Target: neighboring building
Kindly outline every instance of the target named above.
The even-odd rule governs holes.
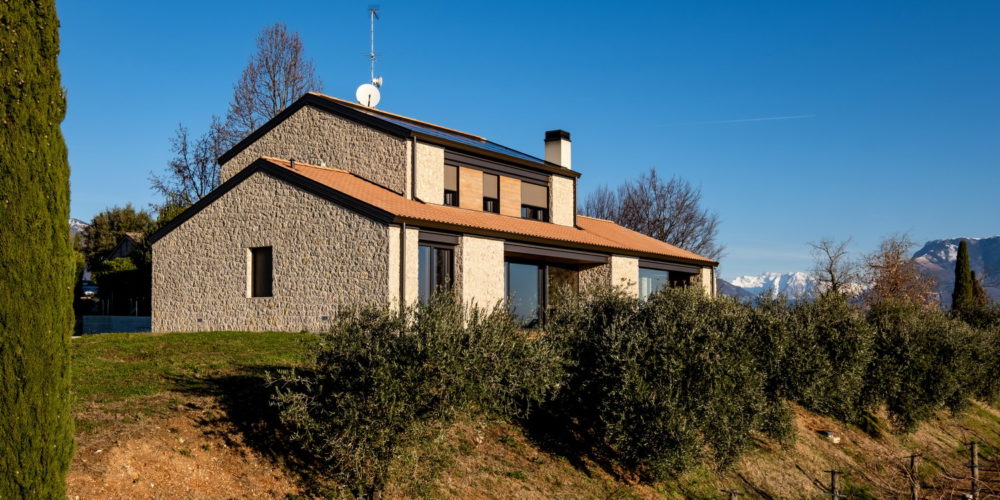
[[[571,169],[570,134],[559,130],[545,133],[545,160],[507,148],[480,137],[310,92],[220,157],[223,184],[152,236],[153,262],[153,331],[224,330],[324,330],[340,306],[359,304],[394,306],[422,301],[438,288],[451,288],[466,304],[487,307],[504,302],[530,325],[564,289],[578,290],[592,283],[619,286],[642,297],[664,286],[695,284],[714,296],[716,262],[602,220],[576,215],[576,182],[581,174]]]
[[[144,234],[140,232],[125,232],[119,239],[117,245],[102,259],[105,261],[111,260],[117,258],[127,257],[131,255],[134,250],[141,244],[144,238]]]

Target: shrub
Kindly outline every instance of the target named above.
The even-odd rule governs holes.
[[[977,330],[936,310],[929,310],[918,305],[894,301],[882,301],[870,311],[870,320],[876,331],[873,361],[869,372],[868,397],[885,403],[893,421],[904,431],[912,430],[918,423],[929,418],[940,408],[960,409],[976,391],[980,378],[989,377],[981,360],[976,359],[987,341],[982,330]]]
[[[858,423],[876,403],[867,399],[864,390],[866,376],[873,354],[874,333],[862,311],[848,303],[847,298],[839,294],[827,294],[812,301],[797,302],[792,308],[793,328],[785,356],[782,360],[784,384],[789,397],[812,411],[830,416],[849,423]]]
[[[655,480],[704,458],[704,450],[710,450],[717,463],[727,464],[750,444],[750,431],[760,428],[767,402],[764,393],[765,378],[748,346],[751,307],[730,299],[708,299],[698,290],[664,290],[643,303],[614,291],[598,291],[552,314],[545,329],[563,344],[571,363],[567,385],[556,406],[567,419],[579,422],[599,446],[614,460]]]
[[[285,372],[272,381],[276,388],[272,401],[280,410],[281,421],[301,448],[329,466],[335,478],[357,494],[370,496],[384,488],[390,465],[400,447],[418,437],[432,425],[447,422],[458,412],[500,417],[518,416],[550,396],[561,381],[561,360],[547,338],[519,331],[517,323],[503,310],[466,312],[451,296],[436,296],[428,305],[397,312],[375,309],[356,309],[338,317],[330,333],[322,334],[314,363],[308,370]]]

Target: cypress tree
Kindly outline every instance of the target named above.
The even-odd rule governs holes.
[[[73,435],[69,401],[69,346],[72,324],[73,261],[68,222],[69,172],[66,147],[59,127],[66,110],[57,61],[59,49],[57,14],[53,0],[7,0],[0,3],[0,205],[0,498],[65,499],[65,475],[73,452]]]
[[[955,270],[955,281],[952,299],[952,309],[958,311],[965,310],[973,306],[973,281],[971,267],[968,252],[968,246],[966,241],[962,240],[959,244]]]

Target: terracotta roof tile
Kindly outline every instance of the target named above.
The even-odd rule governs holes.
[[[400,221],[433,223],[438,225],[472,229],[557,245],[564,244],[659,257],[679,259],[712,265],[718,264],[712,260],[622,227],[610,221],[582,216],[577,217],[577,227],[573,227],[479,211],[426,203],[408,199],[397,193],[340,169],[312,165],[296,162],[293,169],[288,161],[276,158],[264,157],[268,162],[296,173],[365,203],[392,214]]]

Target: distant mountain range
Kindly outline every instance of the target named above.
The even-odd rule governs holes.
[[[75,236],[77,234],[81,232],[89,226],[89,224],[83,221],[74,218],[70,218],[69,221],[70,228],[70,232],[71,236]]]
[[[986,238],[957,238],[934,240],[928,242],[913,255],[912,259],[917,265],[921,272],[934,278],[937,284],[942,306],[947,307],[951,305],[951,296],[954,285],[954,270],[959,242],[963,240],[968,242],[971,266],[981,281],[993,301],[1000,303],[1000,236]],[[791,298],[807,298],[816,293],[816,281],[807,273],[801,272],[777,273],[771,272],[754,275],[741,276],[729,282],[719,279],[717,285],[720,294],[744,299],[756,297],[763,293],[776,297],[782,293]]]
[[[967,241],[971,267],[994,302],[1000,302],[1000,236],[986,238],[954,238],[929,241],[912,256],[922,272],[934,278],[937,282],[942,306],[950,306],[954,283],[954,272],[959,242],[963,240]]]

